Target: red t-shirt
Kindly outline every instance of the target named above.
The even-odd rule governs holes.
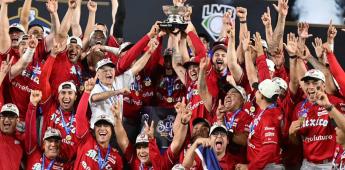
[[[81,85],[83,81],[82,70],[82,66],[80,62],[73,64],[68,58],[68,54],[66,50],[57,55],[54,64],[46,67],[53,67],[50,77],[49,81],[52,89],[53,96],[58,96],[58,88],[60,84],[66,81],[71,81],[77,86],[77,90],[80,85]],[[50,58],[49,56],[48,59]]]
[[[280,153],[280,148],[279,146],[281,134],[281,127],[282,115],[279,108],[273,107],[269,107],[264,110],[260,110],[259,114],[257,114],[250,124],[250,130],[248,140],[247,154],[247,158],[249,162],[249,169],[254,168],[263,169],[267,164],[272,163],[279,163],[281,158]],[[268,147],[273,149],[271,150],[264,149]]]
[[[140,169],[141,165],[142,166],[144,170],[149,170],[150,168],[157,169],[170,169],[177,163],[178,159],[178,155],[173,154],[170,147],[161,155],[160,153],[155,139],[150,139],[149,142],[149,159],[151,160],[151,164],[143,164],[143,166],[138,158],[137,158],[136,154],[136,150],[133,145],[129,144],[126,149],[125,152],[125,156],[128,162],[133,170]]]
[[[51,98],[50,99],[47,103],[42,105],[41,107],[43,112],[44,118],[43,128],[42,132],[45,132],[46,127],[52,127],[59,130],[61,134],[62,138],[61,143],[61,148],[60,153],[61,157],[65,162],[69,162],[74,160],[76,155],[77,150],[79,141],[79,138],[76,137],[76,124],[75,113],[67,112],[63,112],[63,117],[66,124],[66,125],[70,130],[69,136],[67,138],[67,133],[64,127],[62,120],[61,111],[60,113],[59,107],[55,101]],[[72,124],[71,125],[71,120],[72,116],[73,118]]]
[[[156,85],[156,104],[161,107],[168,108],[174,108],[174,106],[177,102],[182,101],[182,99],[186,94],[186,89],[182,82],[181,81],[176,75],[170,76],[165,76],[164,73],[164,69],[157,69],[162,71],[159,71],[156,73],[160,74]]]
[[[235,170],[236,162],[234,160],[235,158],[230,154],[226,152],[224,156],[220,159],[222,160],[218,160],[220,166],[222,170]],[[203,170],[202,163],[198,156],[196,156],[195,159],[196,165],[189,169],[194,170]]]
[[[4,94],[6,103],[11,102],[15,104],[18,108],[20,113],[19,117],[21,121],[24,121],[26,111],[30,96],[30,91],[33,90],[38,89],[39,83],[40,83],[39,78],[41,73],[42,59],[46,54],[45,49],[45,45],[44,41],[41,41],[36,48],[35,51],[32,62],[24,69],[22,73],[11,80],[7,81],[6,79],[5,83],[10,83],[4,86],[5,89]],[[14,57],[12,65],[14,65],[20,58],[19,53],[17,53],[15,49],[11,48],[8,53],[2,54],[1,55],[2,60],[6,60],[8,54]]]
[[[0,131],[0,149],[2,154],[0,154],[0,169],[6,170],[19,169],[23,153],[23,151],[22,146],[20,141],[16,139],[12,136],[7,135],[3,134]]]
[[[35,170],[42,169],[43,159],[43,153],[37,148],[35,151],[27,156],[26,169],[31,170],[31,169]],[[67,169],[71,169],[70,165],[65,164],[57,158],[51,165],[51,169],[54,170],[60,170]],[[50,164],[53,160],[51,160],[46,157],[44,157],[44,169],[48,169],[48,168]]]
[[[304,156],[308,161],[316,163],[322,163],[322,161],[327,160],[331,161],[336,146],[335,133],[335,127],[330,123],[330,119],[328,113],[324,108],[309,102],[305,98],[305,100],[296,105],[293,115],[293,120],[297,120],[301,116],[305,117],[302,125],[298,132],[302,137]],[[345,104],[343,100],[334,96],[328,95],[329,101],[340,111],[344,111]],[[305,110],[306,112],[302,111]]]
[[[81,142],[78,148],[77,155],[73,169],[77,170],[92,169],[99,169],[98,160],[98,153],[99,147],[102,159],[105,159],[107,151],[107,148],[101,148],[99,146],[94,138],[90,132],[81,140]],[[111,148],[104,169],[109,169],[122,170],[123,168],[123,164],[122,159],[118,152],[115,148]]]
[[[225,116],[226,120],[226,127],[233,130],[233,133],[248,133],[249,131],[249,125],[251,122],[253,118],[246,112],[241,108],[237,111],[233,112],[227,112]],[[235,159],[237,163],[245,163],[246,161],[246,153],[247,147],[236,144],[231,140],[230,139],[230,143],[228,146],[228,150]]]

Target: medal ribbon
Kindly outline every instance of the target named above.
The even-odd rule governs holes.
[[[171,97],[173,93],[174,87],[174,82],[173,78],[166,77],[168,78],[166,78],[167,86],[168,97]]]
[[[224,122],[228,130],[232,129],[232,127],[234,123],[235,118],[240,111],[241,109],[240,108],[236,110],[232,116],[230,120],[230,122],[226,121],[226,117],[224,115]]]
[[[45,156],[46,155],[42,154],[42,163],[41,170],[44,170],[45,162]],[[51,161],[48,166],[46,170],[50,170],[51,169],[53,164],[54,164],[55,160],[55,159]]]
[[[101,170],[106,166],[108,157],[109,157],[110,151],[110,147],[111,147],[109,143],[107,151],[105,158],[104,160],[101,155],[100,146],[98,146],[98,165],[100,170]]]
[[[312,106],[311,106],[307,108],[305,108],[305,104],[307,103],[307,99],[305,99],[302,104],[300,108],[298,113],[299,115],[299,117],[306,117],[306,113],[307,114],[309,110]]]
[[[115,99],[114,101],[113,97],[111,97],[106,100],[109,100],[111,104],[114,104],[115,103]],[[106,92],[107,91],[104,86],[103,86],[101,82],[99,82],[100,87],[102,88],[103,92]],[[114,89],[115,89],[115,88],[114,87]]]
[[[140,165],[139,170],[144,170],[144,166],[143,163],[140,163]],[[149,169],[149,170],[153,170],[153,169],[152,165]]]
[[[272,104],[267,107],[267,108],[260,112],[260,113],[257,118],[254,119],[252,123],[251,121],[250,127],[250,131],[248,139],[250,139],[253,134],[255,133],[254,130],[256,126],[257,126],[261,119],[261,117],[266,110],[271,109],[275,107],[276,107],[275,103]]]
[[[61,115],[61,120],[62,118],[61,122],[62,120],[63,127],[65,130],[67,135],[70,135],[71,131],[71,128],[69,127],[68,126],[64,119],[64,117],[63,113],[61,109],[61,107],[59,107],[59,111]],[[71,114],[70,125],[72,125],[74,118],[74,114],[73,113]]]
[[[81,86],[83,83],[82,76],[79,72],[80,68],[79,67],[79,66],[74,64],[73,66],[75,69],[78,80]],[[78,67],[79,69],[77,69]]]

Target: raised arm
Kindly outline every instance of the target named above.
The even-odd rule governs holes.
[[[201,58],[199,69],[198,86],[198,91],[201,98],[204,101],[204,105],[206,109],[210,112],[211,112],[212,108],[212,96],[208,88],[206,81],[206,75],[208,74],[206,70],[208,66],[210,63],[210,59],[208,58],[203,58],[202,60]]]
[[[7,59],[1,62],[0,73],[0,86],[1,86],[4,79],[9,71],[10,71],[11,65],[12,62],[14,57],[12,55],[11,59],[9,59],[9,55],[7,55]]]
[[[59,31],[60,26],[60,22],[59,17],[57,12],[58,8],[58,4],[57,0],[48,0],[46,4],[46,7],[49,13],[50,13],[51,23],[51,32],[45,38],[46,47],[46,51],[51,51],[54,45],[54,38],[56,38]]]
[[[38,43],[38,40],[32,35],[30,35],[28,42],[28,48],[18,61],[12,66],[10,72],[9,77],[10,79],[14,79],[14,78],[22,73],[22,71],[26,69],[26,68],[31,62],[33,58],[34,53]]]
[[[145,66],[153,53],[156,49],[158,47],[159,43],[157,40],[158,39],[152,38],[154,39],[151,39],[148,45],[149,48],[140,59],[138,59],[130,69],[133,74],[134,75],[135,75],[141,71]]]
[[[184,158],[182,165],[187,169],[192,168],[194,160],[195,160],[195,155],[196,155],[195,151],[199,145],[202,145],[204,147],[209,147],[211,146],[210,139],[208,138],[198,138],[191,146],[187,151]]]
[[[169,38],[171,38],[172,46],[173,49],[172,66],[178,76],[183,84],[186,86],[186,70],[182,65],[183,61],[180,49],[179,42],[180,35],[181,34],[177,35],[170,34]]]
[[[75,10],[77,6],[77,1],[75,0],[68,0],[68,8],[66,13],[61,23],[61,25],[58,34],[60,38],[65,39],[68,34],[69,31],[71,27],[71,23],[74,16],[73,15]]]
[[[115,103],[111,109],[115,120],[114,132],[115,132],[117,142],[122,152],[125,153],[127,148],[129,144],[129,140],[126,132],[122,124],[122,120],[121,117],[122,113],[120,113],[121,111],[120,107],[120,103],[118,102],[116,103]]]
[[[94,29],[95,24],[95,20],[97,8],[97,3],[93,1],[89,0],[91,1],[88,1],[87,5],[89,12],[88,19],[85,31],[84,30],[83,41],[83,49],[87,49],[86,46],[88,43],[89,42],[91,33]]]
[[[292,93],[292,94],[296,94],[297,90],[299,86],[299,81],[296,71],[297,73],[297,61],[296,57],[298,42],[298,38],[294,36],[296,35],[293,33],[289,33],[287,36],[287,41],[286,45],[285,42],[283,45],[289,56],[289,67],[290,65],[289,73],[290,75],[289,88]]]
[[[112,8],[112,23],[110,31],[110,33],[113,33],[114,28],[116,20],[116,16],[118,9],[119,5],[118,0],[111,0]]]
[[[195,57],[196,61],[200,61],[200,59],[206,57],[207,55],[207,51],[206,49],[199,38],[195,32],[195,28],[193,24],[190,22],[187,27],[185,31],[190,39],[193,46],[195,50]]]
[[[87,118],[88,102],[91,90],[94,88],[96,82],[96,78],[91,78],[85,82],[85,89],[83,94],[78,105],[76,113],[76,136],[80,139],[82,139],[87,133],[89,129],[89,122]]]
[[[274,4],[273,3],[274,7],[278,13],[278,17],[277,24],[275,28],[272,37],[272,41],[270,45],[269,43],[269,48],[272,50],[274,50],[281,46],[283,41],[283,37],[285,25],[285,22],[288,11],[289,6],[288,5],[288,0],[279,0],[278,2],[278,6]]]
[[[130,93],[129,89],[125,88],[122,89],[118,90],[115,90],[107,91],[103,92],[94,94],[91,96],[91,102],[98,102],[104,100],[106,100],[111,97],[114,96],[122,94],[128,94]]]
[[[81,8],[81,1],[83,0],[77,0],[77,7],[75,8],[72,20],[71,28],[72,32],[72,35],[75,36],[80,37],[82,34],[82,30],[80,24]]]
[[[189,121],[190,121],[192,113],[188,108],[184,108],[182,112],[181,114],[180,112],[180,119],[175,119],[175,122],[178,123],[176,131],[175,130],[173,140],[170,146],[171,150],[174,154],[175,155],[179,155],[177,154],[181,152],[180,151],[183,145],[187,134]]]
[[[29,17],[32,4],[32,0],[25,0],[21,11],[20,20],[20,24],[24,27],[26,31],[28,31],[29,21]]]
[[[27,155],[28,155],[32,154],[35,149],[39,146],[38,144],[37,135],[37,131],[36,116],[37,106],[41,99],[42,95],[42,94],[40,91],[36,90],[32,90],[31,92],[30,99],[30,103],[29,103],[26,115],[25,122],[26,127],[25,130],[25,150]]]
[[[253,83],[258,82],[257,70],[256,69],[254,65],[254,61],[252,57],[255,57],[256,59],[256,54],[250,44],[250,33],[248,30],[248,32],[243,34],[242,41],[242,47],[245,54],[245,66],[246,72],[251,89],[253,90],[253,86],[252,88]]]
[[[241,67],[238,63],[237,56],[236,57],[235,40],[235,27],[234,24],[231,28],[229,35],[227,51],[227,55],[228,67],[233,76],[236,83],[240,82],[243,75],[243,71]],[[243,37],[243,33],[239,35],[241,36],[242,35]]]
[[[255,41],[255,49],[257,54],[256,61],[256,66],[257,66],[259,82],[260,82],[266,79],[271,79],[270,72],[267,63],[266,58],[267,60],[267,58],[263,50],[263,47],[261,38],[260,33],[256,32],[254,39]]]
[[[3,0],[1,3],[0,14],[0,43],[0,53],[5,53],[11,46],[11,40],[9,34],[9,26],[8,11],[8,3],[13,2],[15,1],[13,0],[12,1],[8,0],[7,2]]]
[[[271,8],[267,7],[267,11],[262,15],[261,19],[265,27],[265,34],[266,40],[268,43],[269,44],[273,43],[272,42],[273,31],[272,29],[271,20],[270,9]]]

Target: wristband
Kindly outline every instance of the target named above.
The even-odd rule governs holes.
[[[184,123],[181,118],[181,124],[183,125],[187,125],[188,123],[189,122]]]
[[[24,62],[31,62],[32,60],[33,55],[35,51],[35,48],[28,48],[25,52],[22,57]]]
[[[293,56],[289,56],[290,59],[294,59],[298,57],[295,55]]]
[[[325,109],[329,112],[331,112],[334,106],[335,105],[330,104],[330,105],[325,107]]]
[[[248,23],[247,22],[245,19],[244,21],[240,21],[241,25],[242,24]]]

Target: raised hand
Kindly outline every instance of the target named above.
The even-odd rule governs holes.
[[[185,28],[185,33],[188,34],[190,32],[195,30],[195,28],[193,24],[191,23],[193,22],[189,22],[186,29]]]
[[[38,44],[38,40],[36,39],[34,35],[30,35],[29,37],[28,44],[30,48],[36,48]]]
[[[255,50],[257,54],[257,56],[260,56],[264,54],[262,43],[261,38],[261,36],[259,32],[256,32],[255,36],[254,34],[255,46]]]
[[[250,38],[250,31],[246,31],[248,32],[245,32],[241,35],[243,35],[242,38],[242,47],[244,51],[248,51],[249,49],[250,44],[251,46],[250,41],[251,43]]]
[[[146,120],[145,122],[145,127],[144,131],[146,135],[147,135],[149,139],[154,139],[154,121],[152,121],[150,127],[147,122]]]
[[[309,24],[305,22],[300,22],[302,23],[298,23],[298,36],[303,39],[304,39],[308,38],[312,36],[313,35],[308,33],[309,28]]]
[[[331,44],[333,44],[334,40],[334,38],[335,38],[337,34],[337,30],[336,29],[332,24],[332,20],[331,19],[330,23],[327,33],[327,42]]]
[[[112,105],[111,110],[115,120],[121,120],[121,111],[120,104],[121,103],[117,102],[116,103]]]
[[[323,43],[322,45],[322,39],[318,37],[317,36],[314,40],[314,42],[312,42],[312,46],[313,46],[317,57],[319,58],[322,57],[323,51],[324,53],[324,48],[322,47]]]
[[[68,0],[68,2],[69,8],[74,9],[77,7],[77,1],[75,0]]]
[[[236,10],[237,13],[236,14],[240,21],[246,21],[247,17],[247,9],[242,7],[237,7]]]
[[[42,92],[38,90],[31,90],[30,101],[34,106],[37,106],[38,104],[41,100],[42,96]]]
[[[46,3],[46,7],[48,11],[50,14],[55,13],[57,12],[58,8],[58,4],[57,0],[48,0]]]
[[[177,102],[174,106],[175,110],[177,114],[182,114],[186,107],[185,97],[183,97],[181,102]]]
[[[149,53],[151,53],[152,54],[156,49],[158,47],[159,43],[159,41],[155,38],[154,38],[150,40],[148,44],[149,50],[148,49]]]
[[[158,23],[161,23],[158,21],[156,21],[154,25],[153,24],[148,34],[147,35],[151,38],[152,38],[157,35],[158,35],[159,31],[159,27]]]
[[[96,12],[97,10],[97,3],[93,1],[89,0],[87,4],[87,5],[89,12]]]
[[[53,48],[51,50],[50,54],[52,57],[56,57],[58,54],[64,50],[64,45],[63,47],[61,43],[57,43],[54,38],[53,43]]]
[[[91,78],[87,80],[84,84],[85,88],[84,92],[89,93],[91,92],[94,87],[96,83],[97,78],[95,77],[96,78]]]
[[[230,24],[232,13],[231,11],[228,11],[224,13],[222,19],[223,25],[226,24]]]
[[[192,7],[191,6],[187,6],[187,10],[185,14],[184,15],[184,21],[191,21],[192,9]]]
[[[192,115],[192,111],[189,109],[185,109],[185,110],[186,111],[182,112],[181,117],[181,123],[183,124],[187,124],[190,120]],[[188,106],[186,107],[188,108]]]
[[[291,135],[296,134],[296,132],[300,129],[303,122],[303,118],[301,118],[292,122],[289,128],[289,134]]]
[[[290,57],[298,55],[296,54],[297,52],[298,38],[296,37],[294,33],[290,33],[288,34],[287,35],[287,41],[286,45],[285,43],[283,44],[285,49]]]
[[[316,94],[316,96],[315,96],[317,100],[316,101],[317,104],[322,107],[326,108],[330,106],[331,106],[331,104],[326,94],[325,93],[321,91],[317,91]]]
[[[2,3],[6,3],[6,4],[15,2],[17,0],[0,0],[0,5]]]
[[[0,74],[5,75],[10,71],[11,65],[13,61],[14,57],[13,55],[10,60],[9,57],[11,55],[7,54],[7,56],[6,61],[2,61],[0,69]]]
[[[219,99],[218,104],[218,106],[216,110],[217,121],[220,123],[222,123],[224,119],[224,117],[226,113],[227,109],[226,108],[222,103],[221,99]]]
[[[204,57],[206,58],[202,58],[200,61],[199,67],[200,71],[203,70],[201,71],[206,71],[208,64],[209,66],[210,60],[208,57]]]
[[[289,8],[288,4],[288,0],[279,0],[278,2],[278,6],[275,4],[273,4],[273,5],[275,9],[279,14],[283,16],[287,16],[288,12],[288,8]]]
[[[174,7],[175,6],[184,6],[184,3],[187,1],[185,0],[173,0]]]
[[[195,142],[196,145],[199,146],[197,145],[202,145],[204,147],[210,147],[211,146],[211,142],[209,138],[197,138]]]
[[[264,13],[261,17],[262,22],[264,25],[265,26],[270,26],[271,24],[271,22],[270,9],[271,8],[267,7],[267,11],[265,12]]]

